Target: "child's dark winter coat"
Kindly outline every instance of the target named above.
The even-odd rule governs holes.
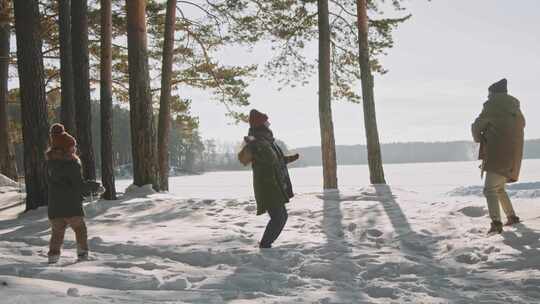
[[[77,160],[71,159],[50,159],[47,164],[48,166],[48,193],[49,197],[48,216],[51,219],[64,217],[85,216],[82,205],[83,199],[84,183],[82,179],[81,166]]]

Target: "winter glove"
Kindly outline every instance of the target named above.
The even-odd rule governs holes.
[[[248,145],[247,144],[243,146],[241,150],[238,154],[238,159],[240,163],[245,166],[249,165],[253,160],[253,156],[250,149]]]
[[[288,164],[295,161],[299,159],[300,156],[297,152],[296,154],[288,156],[285,156],[285,162]]]

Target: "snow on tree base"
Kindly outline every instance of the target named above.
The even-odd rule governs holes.
[[[151,195],[156,193],[151,184],[145,185],[140,187],[132,184],[125,191],[125,196],[130,197],[141,197]]]
[[[18,183],[1,174],[0,175],[0,187],[18,187],[19,185]]]

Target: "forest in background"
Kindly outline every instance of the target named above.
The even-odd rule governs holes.
[[[182,123],[174,123],[169,137],[170,145],[169,151],[171,171],[170,175],[198,174],[211,171],[220,171],[249,169],[249,167],[244,167],[238,162],[236,154],[242,142],[223,142],[213,139],[204,139],[196,128],[186,128]],[[477,159],[477,144],[469,141],[453,141],[449,142],[409,142],[380,144],[384,163],[412,163],[435,162],[471,161]],[[129,115],[129,110],[117,104],[113,109],[113,137],[115,172],[118,177],[132,177],[132,155],[130,138]],[[337,165],[363,165],[368,163],[366,145],[336,145]],[[291,164],[292,167],[322,166],[320,146],[302,147],[291,149],[282,141],[278,140],[278,143],[284,151],[300,153],[301,157],[298,162]],[[93,101],[91,109],[93,118],[92,129],[98,176],[101,176],[101,156],[98,152],[100,148],[100,129],[99,104]],[[540,158],[540,139],[534,139],[525,141],[524,158],[529,159]],[[22,147],[22,141],[14,141],[18,168],[23,168]],[[18,124],[17,117],[20,117],[19,106],[15,103],[11,103],[9,109],[10,120]],[[59,116],[59,108],[51,114]],[[21,138],[20,134],[14,134],[11,138]]]

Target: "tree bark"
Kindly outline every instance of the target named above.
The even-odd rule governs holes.
[[[88,14],[87,0],[72,0],[71,12],[72,26],[71,30],[72,38],[73,71],[75,76],[74,83],[76,106],[76,120],[77,138],[83,170],[83,175],[86,180],[96,180],[96,171],[95,158],[92,141],[90,93],[89,70],[88,30]]]
[[[114,171],[113,146],[113,132],[112,89],[112,5],[111,0],[101,0],[101,52],[100,75],[100,103],[101,125],[101,167],[102,183],[105,189],[103,198],[109,200],[116,200],[116,193]]]
[[[168,0],[166,14],[163,53],[161,86],[160,105],[159,116],[158,139],[158,154],[160,190],[165,191],[169,190],[168,178],[169,172],[169,137],[171,125],[171,112],[170,108],[171,90],[172,66],[174,46],[174,39],[176,15],[176,0]]]
[[[319,41],[319,114],[321,137],[322,161],[323,167],[324,189],[338,189],[336,154],[335,147],[334,128],[332,119],[331,96],[331,86],[330,67],[331,63],[330,52],[330,36],[329,15],[328,0],[318,0],[318,11]]]
[[[133,163],[134,185],[141,186],[148,184],[152,184],[155,190],[159,190],[157,158],[157,147],[155,139],[155,130],[152,106],[152,98],[150,88],[150,83],[148,61],[146,24],[146,0],[126,0],[127,13],[129,84],[130,113],[131,125],[132,147]]]
[[[45,151],[47,147],[49,126],[47,118],[47,110],[44,79],[44,68],[43,64],[39,9],[37,0],[14,0],[15,23],[17,46],[18,70],[19,74],[24,152],[24,165],[26,189],[26,210],[36,209],[37,207],[47,205],[47,173],[45,158]]]
[[[0,17],[0,173],[14,180],[18,179],[16,163],[13,147],[9,135],[9,128],[7,111],[8,93],[9,64],[10,54],[10,28],[11,26],[9,20],[10,4],[9,0],[0,1],[1,6]]]
[[[61,121],[68,133],[76,135],[75,111],[74,82],[72,49],[71,28],[71,0],[59,0],[58,4],[59,16],[59,31],[60,53],[60,65],[61,87]]]
[[[357,14],[358,22],[357,22],[359,38],[359,62],[361,70],[362,95],[363,99],[364,117],[365,130],[367,143],[368,162],[370,173],[370,180],[372,184],[386,184],[382,162],[381,151],[377,126],[374,97],[374,85],[373,76],[371,72],[369,54],[367,5],[366,0],[357,0]]]

